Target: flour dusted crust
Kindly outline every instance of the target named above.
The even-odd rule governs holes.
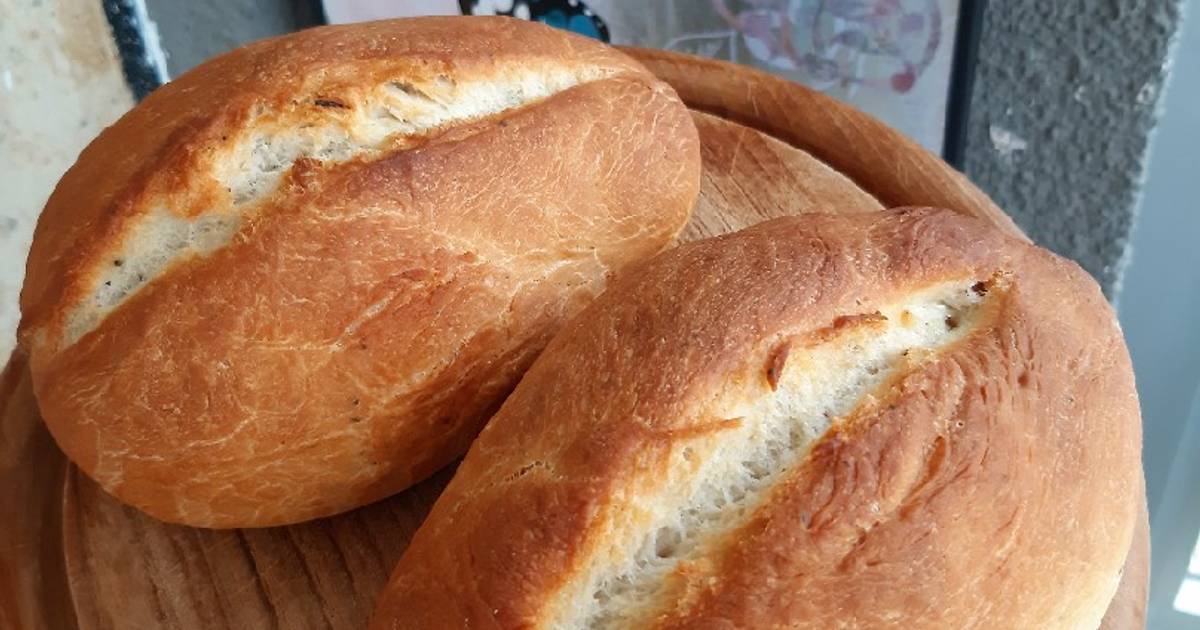
[[[400,562],[379,601],[372,628],[653,628],[1096,628],[1115,590],[1138,517],[1140,423],[1130,364],[1114,315],[1093,281],[1079,267],[977,221],[943,210],[907,209],[850,216],[816,215],[774,220],[728,236],[681,246],[617,281],[553,340],[472,447]]]
[[[29,353],[39,408],[60,446],[82,470],[119,498],[163,520],[210,527],[261,526],[299,521],[343,511],[401,490],[456,457],[562,322],[600,291],[609,275],[664,248],[686,223],[699,188],[699,141],[686,109],[671,89],[615,49],[539,25],[500,18],[423,18],[320,28],[249,45],[208,62],[164,86],[92,142],[59,183],[37,226],[23,291],[20,342]]]

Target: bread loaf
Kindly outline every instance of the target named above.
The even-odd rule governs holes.
[[[1094,282],[1076,265],[948,210],[909,209],[849,216],[816,215],[774,220],[725,237],[684,245],[623,276],[554,339],[477,440],[394,571],[375,612],[372,628],[1096,628],[1116,587],[1135,524],[1141,430],[1129,359],[1113,315]]]
[[[29,352],[39,407],[60,447],[89,475],[117,497],[163,520],[210,527],[275,525],[337,513],[401,490],[462,453],[481,425],[563,321],[600,291],[609,275],[666,247],[686,222],[699,188],[699,145],[689,114],[672,90],[615,48],[537,24],[501,18],[424,18],[315,29],[256,43],[214,59],[161,88],[88,145],[57,187],[37,225],[22,296],[21,344]]]

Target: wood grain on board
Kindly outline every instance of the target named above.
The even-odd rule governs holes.
[[[390,571],[453,471],[448,469],[402,494],[345,514],[293,526],[243,530],[203,530],[161,523],[116,501],[64,460],[38,417],[24,358],[16,354],[5,369],[0,393],[0,628],[43,629],[157,629],[243,630],[262,628],[362,629]],[[941,161],[867,116],[798,86],[744,68],[667,53],[633,50],[650,68],[674,84],[691,107],[701,135],[704,172],[697,212],[680,239],[687,241],[729,232],[773,217],[812,212],[863,212],[896,205],[940,205],[991,220],[1017,234],[1016,228],[986,197]],[[1107,630],[1134,628],[1144,625],[1147,535],[1141,527],[1122,584],[1103,627]]]

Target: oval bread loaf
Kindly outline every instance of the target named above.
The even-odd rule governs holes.
[[[61,180],[38,223],[22,296],[21,344],[30,354],[36,397],[53,436],[74,462],[115,496],[163,520],[210,527],[261,526],[300,521],[353,508],[403,489],[463,453],[481,425],[566,317],[598,294],[609,275],[666,247],[686,223],[699,188],[699,144],[689,114],[674,92],[630,58],[597,42],[529,22],[500,18],[424,18],[315,29],[253,44],[212,60],[162,87],[95,140]]]
[[[815,215],[775,220],[725,237],[681,246],[622,277],[554,339],[477,440],[404,555],[379,601],[372,628],[1096,628],[1113,593],[1133,534],[1141,428],[1129,359],[1111,309],[1092,280],[1076,265],[949,211],[912,209],[846,216]]]

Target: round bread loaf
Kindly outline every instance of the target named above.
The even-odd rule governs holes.
[[[1116,588],[1135,525],[1141,426],[1129,359],[1112,312],[1094,282],[1077,265],[949,211],[911,209],[846,216],[812,215],[771,221],[728,236],[681,246],[618,280],[553,340],[472,447],[399,563],[376,608],[372,628],[1096,628]]]
[[[299,521],[343,511],[400,491],[458,456],[565,318],[600,292],[609,275],[666,247],[686,223],[699,190],[699,141],[688,112],[672,90],[615,48],[534,23],[502,18],[424,18],[321,28],[256,43],[214,59],[159,89],[89,145],[57,186],[37,225],[22,296],[21,344],[29,353],[38,405],[59,445],[80,468],[118,498],[163,520],[210,527],[261,526]]]

